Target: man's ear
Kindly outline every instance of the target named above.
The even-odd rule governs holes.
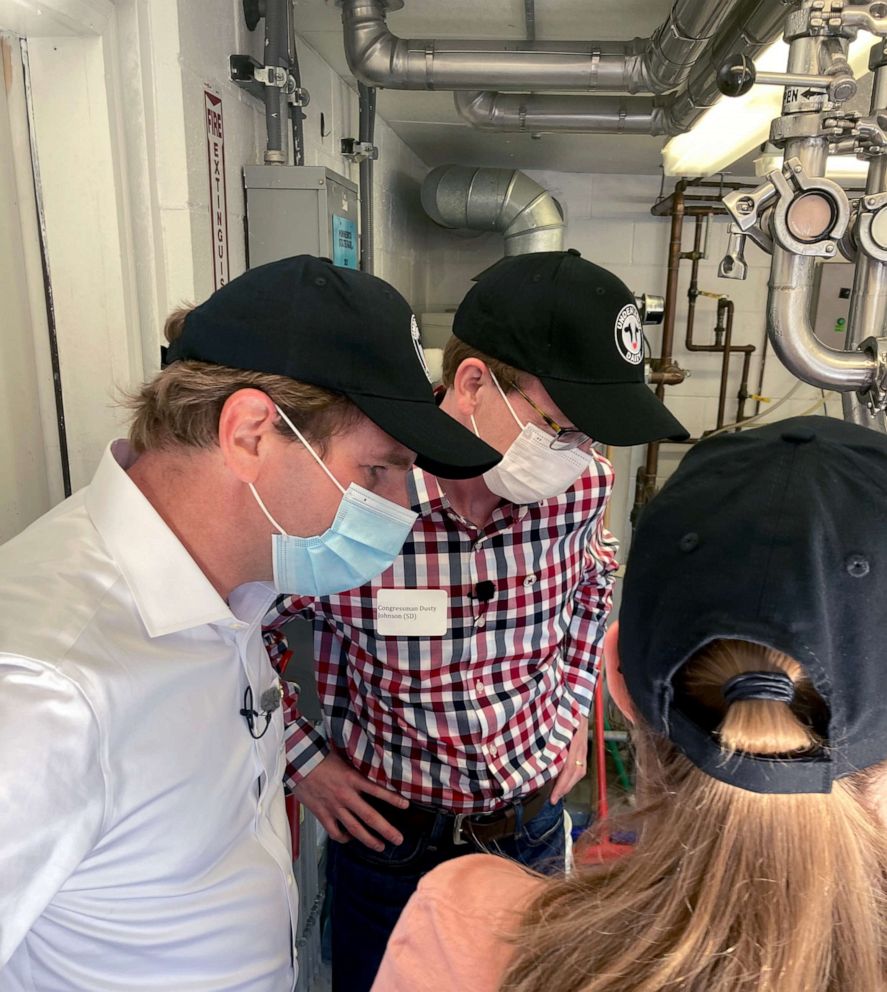
[[[618,647],[619,620],[614,620],[609,625],[605,634],[603,652],[607,687],[612,698],[623,715],[632,723],[637,723],[636,712],[628,692],[620,667]]]
[[[273,402],[267,394],[255,388],[244,388],[232,393],[225,402],[220,415],[218,430],[220,451],[227,467],[241,482],[254,483],[259,474],[262,462],[273,445],[277,434],[275,424],[278,416]]]
[[[478,403],[478,392],[488,378],[488,369],[484,362],[477,358],[470,357],[463,360],[459,365],[453,378],[452,391],[457,413],[467,420],[474,414]]]

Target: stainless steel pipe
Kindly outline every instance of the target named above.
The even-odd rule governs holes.
[[[509,132],[532,132],[616,133],[657,135],[666,134],[663,109],[655,106],[652,97],[636,97],[574,94],[519,94],[482,91],[480,92],[454,92],[455,106],[460,115],[476,128]]]
[[[486,88],[508,91],[525,91],[530,89],[607,90],[623,93],[667,93],[682,84],[717,31],[737,8],[744,6],[742,0],[677,0],[667,19],[648,40],[639,38],[628,41],[506,41],[459,39],[401,39],[391,33],[386,22],[384,0],[341,0],[346,58],[355,77],[370,86],[403,89],[476,90]]]

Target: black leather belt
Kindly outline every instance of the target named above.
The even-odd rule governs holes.
[[[388,815],[392,822],[397,821],[423,833],[430,833],[441,817],[445,817],[452,821],[452,828],[448,828],[445,834],[455,846],[468,844],[473,841],[483,844],[513,836],[517,826],[517,810],[522,810],[522,823],[527,823],[542,811],[554,788],[554,780],[550,780],[540,789],[499,809],[486,813],[455,813],[432,807],[414,804],[394,816]]]

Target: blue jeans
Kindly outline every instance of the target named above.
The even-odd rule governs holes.
[[[447,860],[483,850],[474,843],[455,846],[452,842],[452,817],[440,815],[430,830],[422,833],[397,826],[405,838],[400,846],[388,844],[382,852],[375,852],[354,840],[344,845],[330,841],[329,880],[332,890],[332,909],[331,913],[333,992],[368,992],[373,982],[390,935],[402,911],[423,875]],[[563,801],[553,805],[547,801],[543,810],[527,823],[521,823],[522,809],[518,811],[515,836],[497,841],[486,849],[542,871],[555,872],[564,870],[565,846]]]

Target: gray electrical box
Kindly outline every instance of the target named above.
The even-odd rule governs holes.
[[[348,179],[324,167],[304,166],[248,166],[243,169],[246,198],[249,267],[254,267],[268,262],[303,253],[329,258],[335,264],[354,269],[358,268],[358,186]]]
[[[835,261],[825,263],[818,267],[813,315],[814,331],[818,339],[830,347],[844,351],[848,317],[854,276],[854,266],[851,262]]]

